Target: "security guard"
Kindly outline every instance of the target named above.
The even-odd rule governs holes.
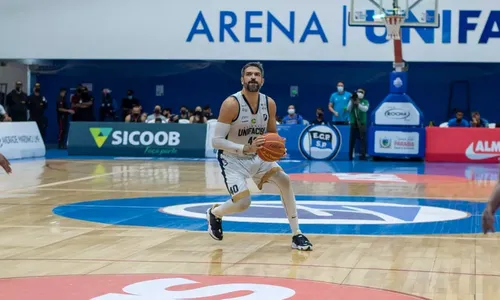
[[[41,91],[40,84],[36,83],[33,91],[34,93],[28,97],[28,108],[30,112],[30,116],[29,120],[36,122],[41,135],[44,141],[45,139],[45,132],[47,125],[47,120],[44,114],[47,107],[47,101],[45,97],[41,95]]]
[[[15,89],[10,92],[6,98],[6,107],[9,114],[13,122],[20,122],[27,121],[28,117],[27,115],[28,107],[27,108],[28,101],[28,97],[26,93],[21,90],[23,85],[21,81],[17,81],[15,85]]]
[[[100,107],[100,119],[99,119],[101,122],[106,120],[113,121],[115,120],[115,102],[111,95],[111,90],[109,89],[103,89],[101,106]]]

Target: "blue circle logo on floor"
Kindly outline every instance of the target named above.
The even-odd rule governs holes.
[[[301,230],[305,233],[314,234],[359,234],[366,235],[423,234],[461,234],[481,232],[480,220],[485,204],[460,200],[437,200],[379,197],[341,196],[297,195],[297,208]],[[117,225],[155,227],[201,231],[207,231],[206,212],[212,204],[224,202],[228,199],[227,195],[209,196],[170,196],[101,200],[75,203],[57,207],[52,211],[59,216],[87,221]],[[223,227],[226,232],[289,233],[290,230],[285,212],[278,195],[253,195],[251,208],[244,212],[223,217]]]

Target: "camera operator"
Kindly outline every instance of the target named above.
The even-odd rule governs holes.
[[[367,113],[369,106],[369,101],[364,98],[366,92],[362,89],[358,89],[355,93],[353,93],[348,104],[347,109],[350,113],[350,126],[351,124],[350,132],[349,159],[352,160],[353,155],[356,142],[359,138],[360,142],[360,159],[365,161],[366,157],[366,144],[367,146],[366,135]]]

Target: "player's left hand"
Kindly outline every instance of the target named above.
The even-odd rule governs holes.
[[[494,221],[495,223],[495,218],[493,213],[492,210],[487,207],[484,211],[482,217],[482,225],[483,233],[486,234],[490,231],[493,232],[495,232]]]
[[[9,175],[12,171],[12,170],[10,166],[10,162],[8,160],[4,155],[0,154],[0,165]]]

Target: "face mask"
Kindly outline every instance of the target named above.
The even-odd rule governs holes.
[[[21,91],[21,87],[16,87],[16,91],[19,91],[17,92]]]
[[[35,93],[39,93],[40,91],[40,89],[39,88],[35,88],[34,91]]]
[[[295,110],[293,109],[289,109],[288,112],[289,115],[291,115],[295,114]]]
[[[161,112],[161,110],[157,109],[155,109],[154,112],[156,114],[160,114]]]
[[[337,87],[338,92],[343,92],[344,91],[344,87],[340,86]]]
[[[316,114],[318,115],[317,116],[320,118],[322,118],[324,114],[320,112]]]
[[[363,99],[364,95],[364,93],[358,92],[357,94],[359,99]]]
[[[135,112],[133,114],[134,116],[138,116],[140,114]]]

